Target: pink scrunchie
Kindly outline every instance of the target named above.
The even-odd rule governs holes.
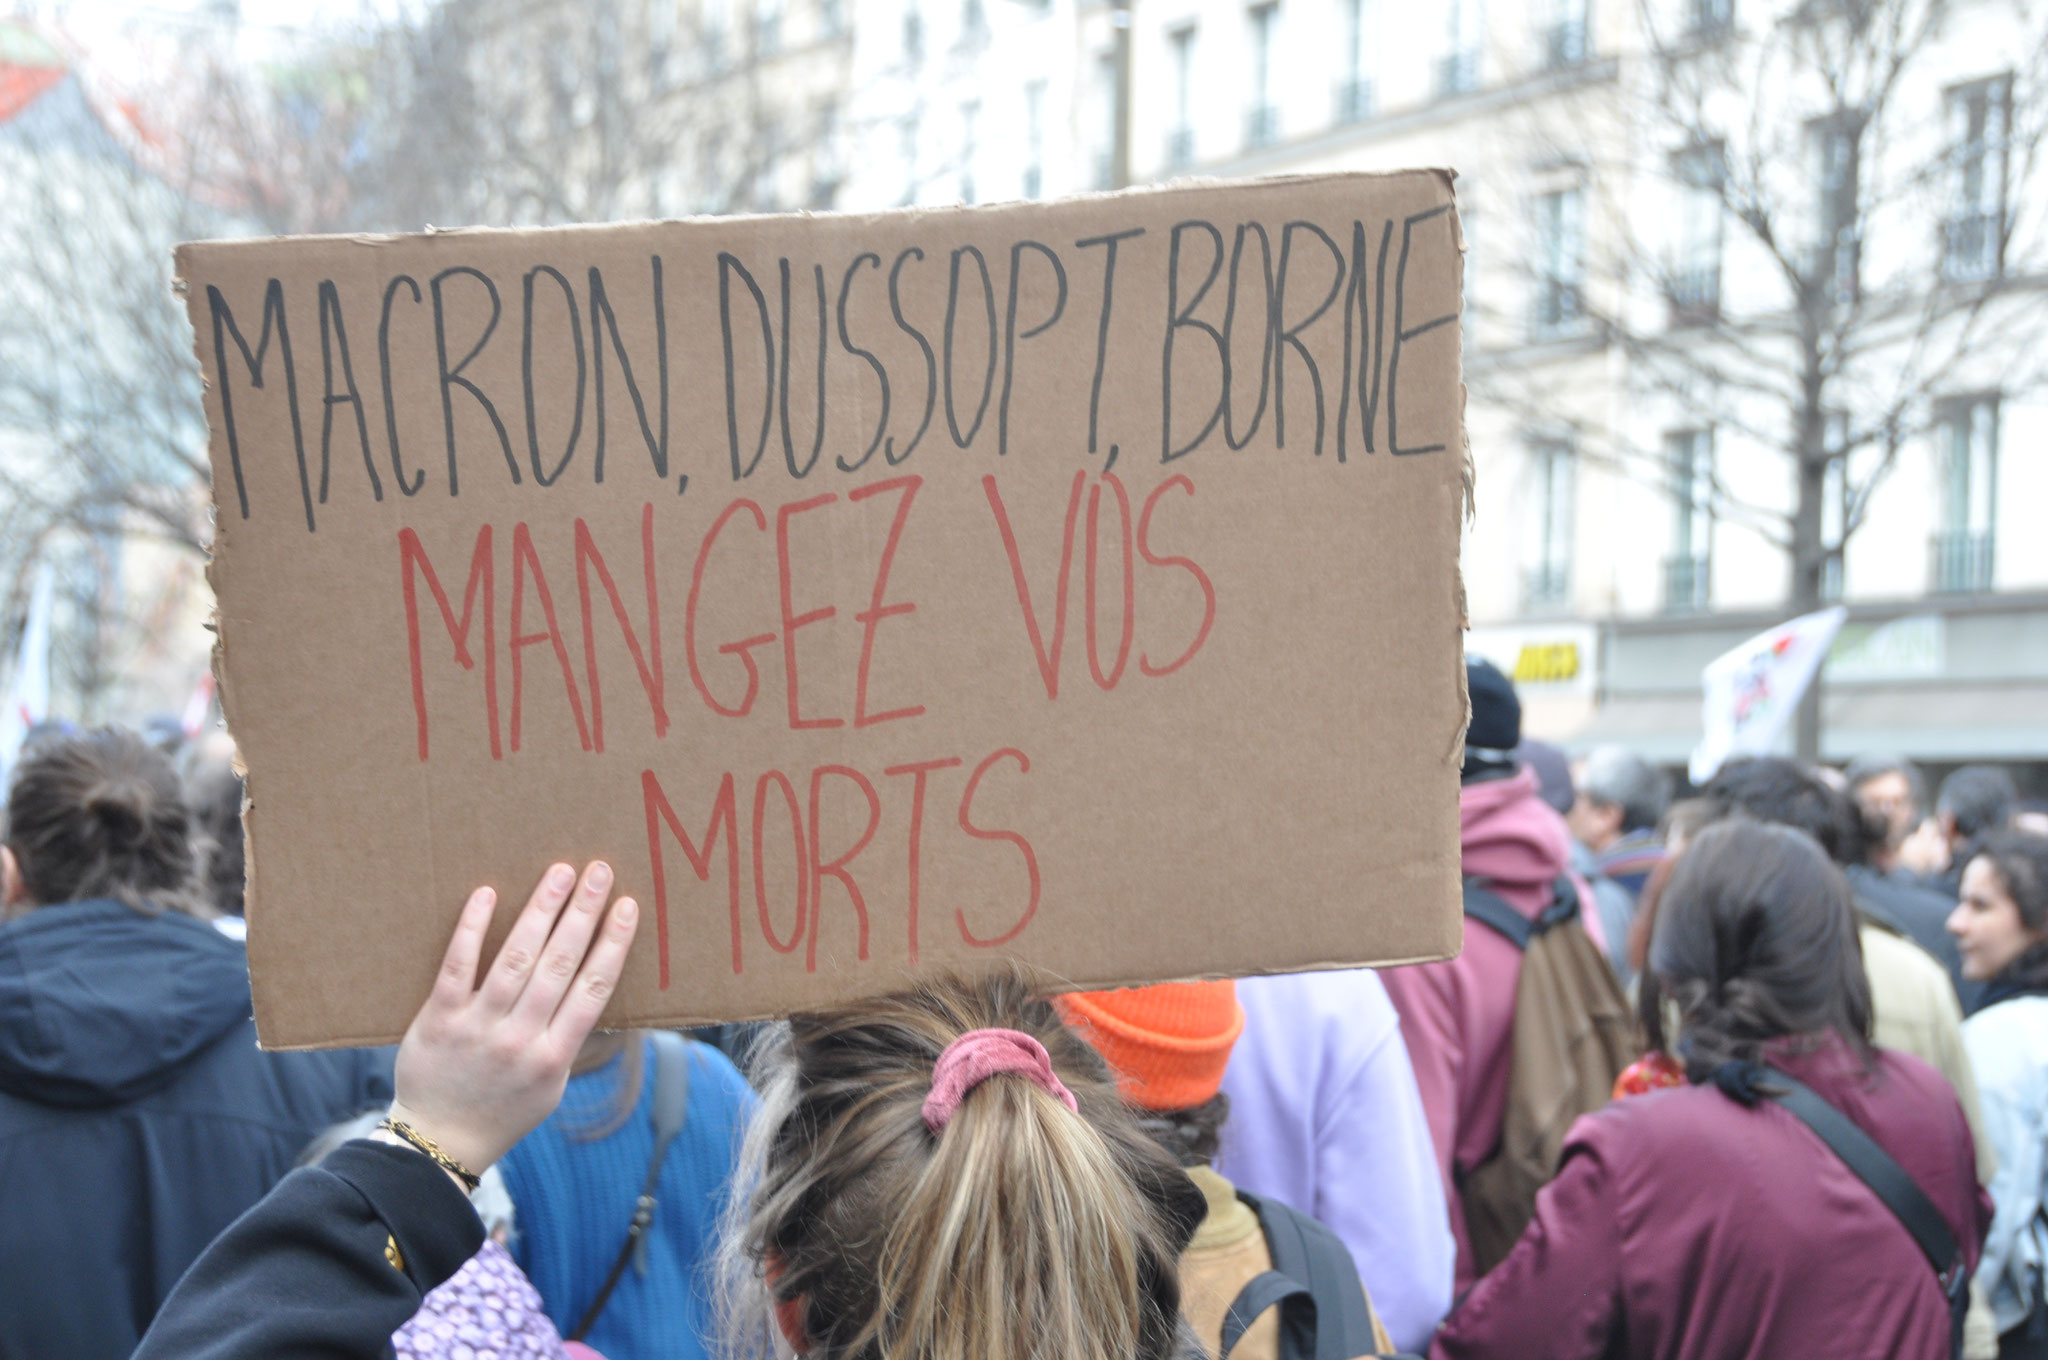
[[[991,1076],[999,1074],[1022,1074],[1078,1114],[1077,1100],[1054,1073],[1050,1057],[1043,1045],[1030,1035],[1010,1029],[987,1028],[970,1031],[947,1045],[934,1065],[932,1087],[922,1106],[923,1119],[934,1134],[942,1132],[969,1091]]]

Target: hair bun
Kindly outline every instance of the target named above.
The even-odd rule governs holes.
[[[150,821],[155,809],[155,793],[147,781],[137,776],[110,778],[92,787],[84,797],[84,807],[100,824],[118,848],[128,850],[140,847],[148,838]]]

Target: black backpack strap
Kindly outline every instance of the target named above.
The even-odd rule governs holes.
[[[1283,1203],[1238,1190],[1238,1197],[1257,1213],[1275,1271],[1305,1286],[1315,1305],[1310,1322],[1309,1348],[1299,1353],[1320,1360],[1348,1360],[1371,1352],[1373,1344],[1372,1318],[1355,1263],[1344,1243],[1323,1224]]]
[[[1534,923],[1534,933],[1540,935],[1555,926],[1577,919],[1581,910],[1581,899],[1570,875],[1560,875],[1552,885],[1553,902],[1541,912]]]
[[[1315,1300],[1305,1286],[1276,1271],[1269,1270],[1251,1279],[1230,1304],[1223,1323],[1219,1360],[1225,1360],[1255,1320],[1275,1304],[1282,1306],[1282,1337],[1280,1351],[1283,1360],[1314,1356],[1317,1329]]]
[[[655,1052],[655,1063],[652,1118],[654,1133],[653,1153],[628,1228],[627,1238],[602,1287],[567,1340],[581,1341],[595,1324],[620,1281],[629,1261],[637,1261],[638,1273],[647,1274],[645,1239],[653,1224],[661,1169],[670,1144],[685,1126],[688,1105],[690,1078],[690,1041],[675,1033],[657,1030],[650,1035]]]
[[[1507,939],[1520,951],[1525,952],[1536,931],[1534,923],[1483,884],[1482,880],[1467,878],[1463,882],[1463,910],[1465,915],[1479,921]]]
[[[1950,1225],[1914,1179],[1867,1133],[1807,1086],[1775,1068],[1770,1068],[1768,1080],[1783,1090],[1769,1093],[1782,1107],[1806,1124],[1877,1196],[1908,1231],[1927,1258],[1950,1305],[1955,1332],[1952,1351],[1960,1355],[1961,1326],[1968,1303],[1969,1272]]]

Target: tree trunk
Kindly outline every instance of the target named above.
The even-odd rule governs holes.
[[[1812,613],[1822,607],[1823,581],[1829,554],[1823,532],[1830,452],[1827,447],[1826,414],[1817,342],[1809,344],[1800,407],[1796,414],[1796,502],[1792,522],[1791,576],[1787,601],[1792,617]],[[1803,762],[1818,763],[1821,745],[1823,673],[1817,670],[1794,715],[1795,757]]]

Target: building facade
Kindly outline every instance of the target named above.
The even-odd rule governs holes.
[[[1478,501],[1463,553],[1474,646],[1522,674],[1531,729],[1577,749],[1611,738],[1678,765],[1699,735],[1700,666],[1804,604],[1845,603],[1850,618],[1824,676],[1822,756],[1892,751],[1936,765],[1998,759],[2048,794],[2048,539],[2030,522],[2048,500],[2048,387],[2039,356],[2048,313],[2041,188],[2031,169],[2047,104],[2037,15],[1981,0],[1541,0],[1515,5],[1479,0],[1137,0],[1122,6],[1066,0],[855,0],[853,106],[871,130],[844,205],[864,208],[1054,195],[1109,187],[1124,88],[1132,180],[1454,167],[1467,249],[1465,352]]]

